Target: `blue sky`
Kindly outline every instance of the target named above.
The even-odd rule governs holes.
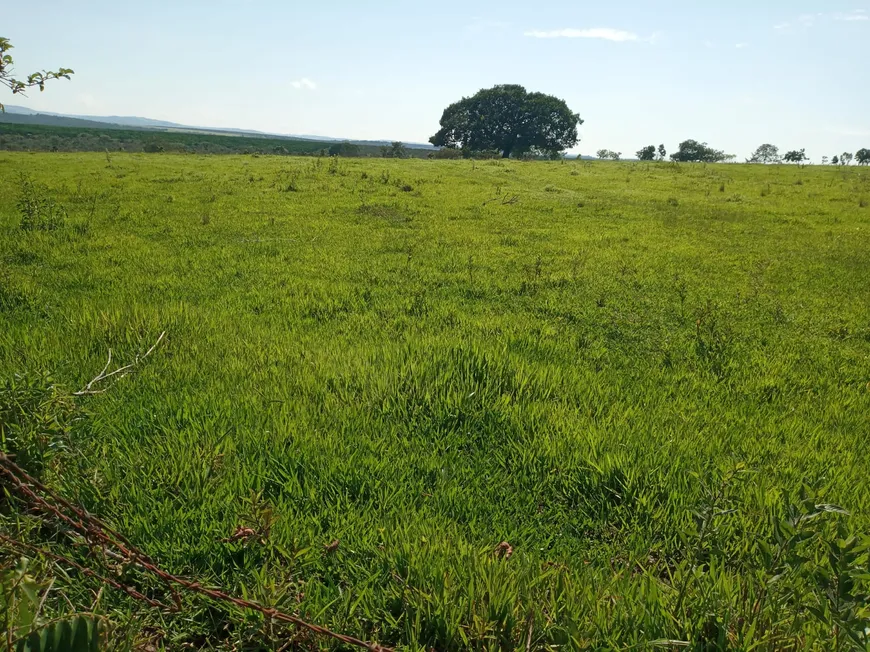
[[[3,94],[0,101],[58,112],[106,115],[136,115],[197,125],[259,129],[272,132],[425,142],[437,129],[442,108],[461,97],[497,83],[514,83],[561,97],[584,119],[578,151],[590,154],[603,147],[631,154],[645,144],[664,143],[671,152],[682,139],[696,138],[744,159],[760,143],[771,142],[783,149],[804,148],[813,159],[870,146],[870,0],[664,0],[442,1],[435,3],[402,1],[163,0],[135,3],[122,0],[14,1],[6,5],[0,34],[12,40],[19,73],[62,65],[76,69],[73,81],[57,83],[24,99]]]

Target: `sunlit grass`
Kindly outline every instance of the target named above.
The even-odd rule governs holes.
[[[139,368],[103,394],[75,399],[75,411],[28,449],[54,485],[105,517],[168,569],[281,604],[343,632],[413,649],[534,648],[557,644],[606,648],[673,640],[766,649],[828,647],[836,626],[811,612],[825,602],[811,563],[793,562],[782,586],[768,587],[784,559],[814,556],[824,540],[867,532],[870,489],[867,455],[870,397],[870,187],[865,169],[564,162],[546,163],[112,155],[0,155],[0,382],[8,381],[0,409],[11,424],[15,401],[55,384],[67,393],[80,389],[103,368],[109,348],[120,366],[147,350],[165,329],[167,339]],[[54,230],[21,230],[19,172],[33,179],[68,211],[63,225]],[[790,548],[775,537],[791,506],[835,503],[852,514],[813,518],[815,538]],[[213,635],[238,616],[201,611],[193,619],[162,622],[174,636]],[[221,541],[267,507],[278,517],[265,544]],[[270,645],[263,631],[237,628],[230,637]],[[514,547],[509,560],[493,554],[502,540]],[[801,503],[802,484],[821,494]],[[36,437],[28,424],[18,438]]]

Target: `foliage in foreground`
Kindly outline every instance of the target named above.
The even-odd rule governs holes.
[[[40,92],[44,91],[46,82],[61,79],[69,80],[74,71],[63,67],[56,71],[44,71],[31,73],[22,79],[16,76],[13,68],[14,62],[10,51],[14,48],[8,38],[0,37],[0,86],[8,88],[13,95],[25,93],[29,88],[38,88]],[[0,102],[0,112],[4,112],[4,105]]]
[[[610,648],[689,645],[692,649],[866,649],[868,486],[865,461],[870,347],[867,175],[865,169],[627,164],[287,159],[3,154],[0,166],[26,174],[0,176],[0,418],[3,447],[57,489],[108,520],[168,569],[292,611],[342,632],[408,649]],[[35,558],[28,569],[42,616],[37,624],[95,611],[109,644],[279,647],[291,633],[253,616],[185,597],[184,615],[156,614],[96,584],[59,565]],[[165,329],[168,339],[141,367],[100,395],[74,397],[103,367],[108,349],[121,364],[143,353]],[[2,529],[86,561],[87,551],[6,506]],[[53,229],[25,228],[28,195],[64,208],[64,220]],[[4,579],[4,611],[15,618],[24,601]],[[12,574],[19,560],[7,553],[2,560]],[[133,569],[118,569],[154,591]]]

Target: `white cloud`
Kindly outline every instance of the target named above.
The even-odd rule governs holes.
[[[316,83],[306,77],[304,77],[299,80],[294,81],[290,82],[291,86],[296,89],[316,90],[317,86]]]
[[[859,9],[848,13],[839,13],[834,15],[834,19],[840,21],[866,21],[870,20],[870,15],[868,15],[867,11],[863,9]]]
[[[740,49],[744,49],[749,47],[749,44],[744,42],[740,42],[735,45],[735,48]]]
[[[791,25],[792,24],[788,22],[785,22],[774,25],[774,29],[777,30],[781,30],[788,29]]]
[[[579,29],[566,28],[557,30],[546,31],[538,30],[527,31],[524,35],[528,37],[547,39],[562,38],[580,38],[601,39],[616,42],[621,42],[636,41],[640,40],[637,34],[627,31],[609,28],[601,28]]]

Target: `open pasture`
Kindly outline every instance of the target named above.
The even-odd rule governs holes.
[[[168,569],[286,609],[341,632],[405,649],[621,648],[673,641],[740,649],[847,649],[867,608],[866,559],[844,544],[870,527],[870,170],[860,168],[567,162],[376,160],[275,157],[0,153],[0,413],[5,447],[54,487],[101,516]],[[274,649],[288,631],[190,597],[183,616],[158,616],[111,592],[100,605],[117,624],[134,620],[173,649],[185,641],[223,650],[242,644]],[[165,338],[147,359],[101,394],[73,397],[113,358],[119,367],[145,352],[165,330]],[[73,583],[68,592],[88,606],[93,596]],[[242,526],[258,536],[227,541]],[[330,644],[300,638],[301,647]]]

